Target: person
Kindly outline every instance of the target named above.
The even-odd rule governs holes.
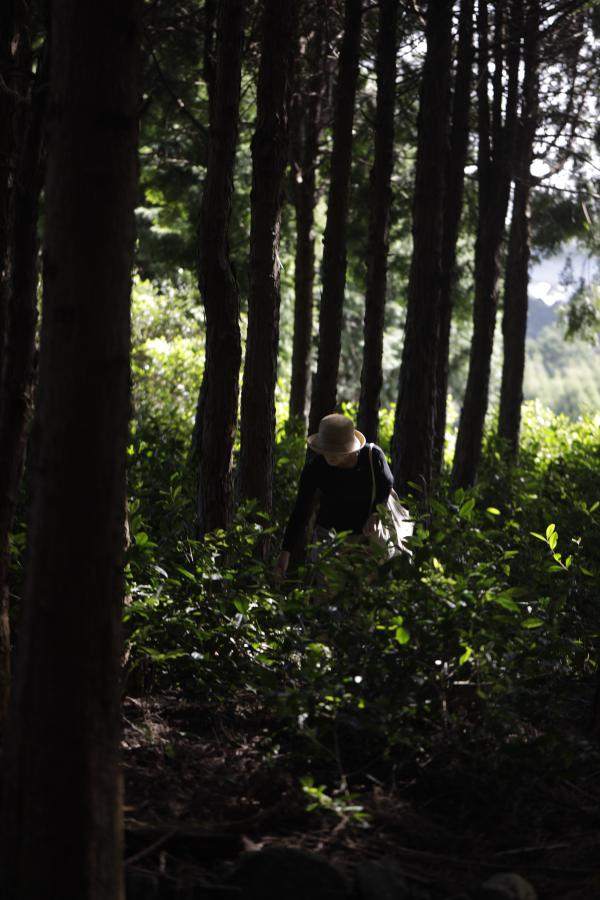
[[[284,577],[287,571],[291,553],[304,534],[317,494],[320,500],[316,521],[316,537],[322,536],[332,530],[351,532],[355,535],[367,534],[374,526],[377,517],[374,511],[377,505],[386,503],[394,484],[394,480],[383,450],[375,444],[368,445],[364,435],[355,429],[353,421],[349,417],[339,414],[330,414],[321,419],[318,432],[307,437],[308,447],[316,454],[306,462],[300,476],[297,498],[286,527],[275,571],[279,577]],[[375,502],[373,503],[373,478],[370,459],[370,447],[375,481]]]

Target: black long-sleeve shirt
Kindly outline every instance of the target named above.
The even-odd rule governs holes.
[[[282,550],[291,551],[301,537],[307,524],[314,499],[318,491],[320,502],[316,524],[324,528],[360,534],[371,511],[372,479],[369,457],[369,446],[367,443],[359,452],[356,466],[348,469],[328,465],[324,457],[319,454],[305,464],[300,477],[297,497],[284,534]],[[375,505],[386,502],[393,486],[394,480],[383,451],[376,445],[372,445],[372,455],[376,489],[375,496]]]

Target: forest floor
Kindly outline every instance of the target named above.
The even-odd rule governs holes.
[[[361,805],[368,818],[367,826],[340,806],[306,811],[310,802],[300,781],[308,774],[331,785],[342,773],[332,770],[308,773],[297,747],[273,744],[269,712],[246,696],[222,710],[173,694],[125,699],[123,749],[126,813],[126,867],[139,878],[203,885],[205,890],[185,895],[192,897],[233,896],[238,889],[227,888],[228,876],[243,853],[279,845],[318,853],[344,874],[351,874],[358,862],[391,859],[410,887],[407,897],[438,899],[481,896],[471,891],[496,872],[517,872],[535,887],[539,900],[592,900],[600,897],[600,751],[589,730],[595,685],[565,682],[559,692],[536,700],[546,716],[533,728],[530,723],[516,741],[497,744],[463,716],[460,727],[441,726],[433,751],[418,759],[381,763],[347,774],[353,803]],[[139,896],[131,888],[127,899]]]

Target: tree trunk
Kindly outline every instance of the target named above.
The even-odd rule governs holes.
[[[15,103],[16,93],[13,86],[15,65],[13,42],[16,26],[16,10],[14,0],[7,0],[0,8],[0,84],[6,85],[8,89],[0,89],[0,186],[0,403],[7,363],[10,294],[12,223],[12,199],[16,150],[15,131]],[[2,548],[7,541],[0,541],[0,722],[4,722],[9,702],[11,670],[11,648],[8,597],[3,588],[6,579],[7,563],[7,553]],[[8,526],[3,523],[0,510],[0,530],[8,532]]]
[[[467,382],[460,418],[452,474],[453,487],[465,487],[474,484],[481,455],[484,427],[488,404],[489,383],[496,315],[501,254],[510,189],[518,88],[519,46],[521,0],[513,0],[508,10],[508,80],[504,122],[501,121],[504,65],[503,46],[506,11],[497,5],[494,38],[494,54],[495,66],[491,115],[488,97],[489,65],[487,4],[480,2],[478,18],[479,44],[478,115],[479,146],[478,155],[479,211],[475,253],[475,289],[473,319],[473,333]]]
[[[198,512],[200,533],[229,526],[234,507],[232,461],[237,419],[239,374],[241,362],[241,343],[239,323],[240,300],[237,282],[231,265],[228,240],[233,191],[233,180],[238,128],[245,0],[222,0],[218,14],[216,64],[214,87],[214,115],[209,134],[208,161],[200,220],[199,245],[199,284],[206,316],[206,345],[204,369],[196,419],[195,440],[199,471]]]
[[[514,459],[518,453],[525,358],[525,349],[527,321],[530,247],[529,206],[531,183],[531,167],[538,112],[538,72],[539,10],[537,0],[529,0],[525,27],[524,48],[524,76],[521,115],[517,140],[513,205],[506,270],[503,318],[503,362],[498,430],[499,436],[505,440],[509,456]]]
[[[340,55],[333,128],[333,143],[327,216],[324,238],[317,369],[313,385],[309,421],[309,431],[316,432],[321,417],[335,410],[337,395],[337,381],[340,359],[346,267],[346,240],[352,153],[352,136],[355,98],[359,66],[362,7],[362,0],[346,0],[345,7],[344,34]]]
[[[15,105],[16,93],[13,88],[13,82],[15,66],[15,48],[13,42],[16,25],[16,0],[4,0],[0,7],[0,74],[2,89],[0,89],[0,273],[0,382],[3,376],[7,339],[10,269],[11,201],[11,192],[14,179],[15,155]]]
[[[436,369],[436,404],[434,450],[434,472],[436,476],[440,474],[443,462],[446,425],[450,337],[456,275],[456,249],[463,203],[464,171],[467,159],[469,136],[469,120],[471,101],[471,75],[474,54],[473,39],[473,18],[474,0],[461,0],[459,23],[458,50],[452,105],[452,121],[446,167],[446,176],[440,292],[439,335]]]
[[[396,482],[403,488],[410,482],[429,486],[432,474],[435,406],[435,369],[437,344],[442,242],[444,187],[450,108],[450,93],[452,0],[431,1],[428,7],[426,32],[427,48],[421,83],[413,212],[413,249],[408,290],[407,312],[398,399],[392,443],[392,457]]]
[[[204,7],[204,33],[203,62],[203,75],[207,88],[209,108],[209,125],[212,124],[215,112],[213,103],[214,99],[215,83],[216,57],[215,53],[217,14],[217,0],[205,0]]]
[[[390,213],[392,197],[391,182],[394,159],[394,123],[396,84],[396,62],[399,0],[381,0],[379,19],[377,54],[377,105],[375,125],[375,153],[370,178],[370,213],[368,238],[363,361],[361,375],[361,386],[357,425],[370,441],[377,442],[380,394],[383,381],[382,362],[385,302],[386,296]]]
[[[23,75],[20,106],[26,111],[21,129],[20,150],[13,193],[11,257],[5,370],[0,387],[0,695],[0,722],[4,721],[7,712],[10,683],[10,645],[8,573],[9,563],[9,537],[21,479],[32,398],[35,331],[37,317],[38,251],[37,233],[39,196],[42,184],[42,135],[48,70],[44,61],[31,92],[30,88],[31,74],[29,48],[24,51],[20,65]],[[23,22],[21,29],[22,42],[26,44],[27,23]]]
[[[295,292],[294,323],[289,418],[292,429],[300,423],[303,430],[306,426],[307,405],[310,383],[310,369],[313,317],[315,261],[314,214],[316,202],[316,170],[318,158],[324,85],[322,23],[317,22],[309,36],[300,40],[309,42],[307,48],[299,57],[305,59],[308,73],[299,72],[291,112],[291,190],[296,216],[296,239],[294,284]]]
[[[4,760],[2,897],[26,900],[116,900],[123,897],[121,863],[122,828],[119,780],[120,676],[126,452],[129,405],[129,316],[137,174],[136,153],[139,104],[137,69],[138,7],[134,0],[64,0],[52,9],[51,125],[46,190],[43,315],[40,358],[40,388],[37,410],[29,557],[19,644],[18,668]]]
[[[251,199],[250,282],[248,302],[248,325],[241,406],[241,443],[239,473],[240,498],[257,500],[262,509],[270,511],[272,506],[273,454],[275,435],[275,394],[279,337],[280,277],[279,244],[284,175],[289,157],[288,127],[289,79],[294,37],[295,0],[265,0],[262,45],[257,97],[257,121],[252,143],[253,170]]]

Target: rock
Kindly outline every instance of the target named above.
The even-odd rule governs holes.
[[[270,847],[259,852],[248,853],[242,856],[228,883],[241,888],[244,900],[351,900],[348,887],[343,877],[321,857],[316,854],[289,848],[277,847]]]
[[[519,874],[510,872],[508,873],[498,873],[492,876],[483,883],[480,890],[475,894],[476,900],[537,900],[537,895],[535,890],[531,884]]]
[[[430,896],[425,890],[406,879],[398,863],[393,860],[381,860],[376,862],[372,861],[359,865],[355,871],[355,895],[358,900],[426,900]]]

